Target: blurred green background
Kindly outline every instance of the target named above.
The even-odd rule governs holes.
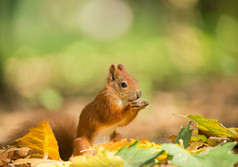
[[[139,0],[73,0],[69,1],[61,0],[0,0],[0,85],[1,107],[17,107],[22,104],[33,107],[42,107],[52,110],[60,109],[67,98],[88,97],[93,97],[104,85],[108,69],[111,64],[121,63],[125,65],[128,72],[138,79],[145,98],[151,99],[154,91],[183,89],[190,84],[215,78],[236,77],[238,72],[238,0],[225,1],[199,0],[151,0],[147,1]],[[2,108],[1,112],[8,111]]]
[[[76,0],[0,0],[0,141],[6,140],[12,129],[18,127],[17,123],[27,119],[27,115],[43,110],[73,112],[75,119],[85,105],[93,99],[98,91],[103,88],[107,76],[109,65],[123,63],[128,72],[139,81],[139,85],[143,94],[142,98],[149,101],[150,105],[138,115],[137,119],[121,130],[123,137],[144,138],[150,138],[154,141],[164,141],[167,137],[177,133],[181,124],[186,124],[187,119],[180,117],[172,117],[173,113],[184,114],[201,114],[205,117],[217,119],[228,127],[234,126],[238,127],[238,34],[238,0],[223,1],[201,0]]]

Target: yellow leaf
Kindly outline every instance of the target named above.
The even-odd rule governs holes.
[[[142,139],[144,140],[140,140],[138,143],[138,148],[154,148],[158,150],[161,150],[161,145],[159,144],[155,144],[154,142],[150,142],[149,139]],[[132,138],[131,140],[133,141]]]
[[[168,152],[166,150],[161,156],[160,154],[157,158],[156,156],[156,160],[160,161],[161,162],[166,162],[168,157]]]
[[[125,146],[129,146],[138,140],[132,139],[131,138],[129,142],[127,138],[125,138],[121,140],[116,142],[111,142],[99,145],[94,146],[93,149],[98,150],[99,150],[100,147],[103,147],[105,150],[110,151],[117,151],[121,148]],[[158,144],[153,143],[148,141],[150,139],[143,139],[139,141],[138,142],[138,148],[150,148],[152,147],[157,149],[161,149],[161,146]]]
[[[235,138],[237,142],[238,140],[238,128],[228,128],[232,131],[233,131],[234,138]],[[234,132],[235,132],[235,133],[234,134]]]
[[[207,137],[204,135],[199,134],[198,130],[196,131],[192,132],[196,135],[191,137],[191,141],[189,142],[194,141],[198,141],[207,142]]]
[[[69,166],[73,163],[69,161],[60,161],[50,160],[35,158],[26,158],[24,159],[18,159],[9,165],[11,165],[15,166],[16,165],[20,166],[24,164],[30,164],[31,166],[40,167],[71,167]]]
[[[72,167],[123,167],[124,165],[124,163],[120,156],[116,156],[111,152],[109,152],[105,150],[101,147],[94,156],[86,154],[87,155],[81,156],[76,156],[71,158],[72,163]]]
[[[236,139],[238,139],[237,136],[238,138],[237,132],[233,131],[230,129],[226,128],[217,121],[218,120],[213,119],[209,119],[205,118],[201,115],[189,115],[187,117],[195,121],[200,125],[198,125],[199,133],[209,137],[212,136],[226,137],[224,138],[230,137]]]
[[[105,150],[110,151],[116,151],[125,146],[128,146],[132,144],[132,142],[127,140],[127,138],[125,138],[121,140],[116,142],[111,142],[99,145],[94,146],[93,149],[98,150],[99,150],[100,147],[103,147]]]
[[[162,150],[161,145],[159,144],[155,144],[154,142],[150,142],[149,139],[142,139],[144,140],[140,140],[138,143],[138,148],[154,148],[158,150]],[[165,151],[161,156],[160,154],[157,158],[156,156],[156,159],[161,162],[165,162],[166,161],[168,156],[167,151]],[[136,140],[135,139],[131,139],[131,140],[133,144]]]
[[[60,158],[58,149],[58,145],[55,137],[52,131],[48,122],[49,121],[45,121],[38,124],[37,128],[32,128],[28,131],[30,132],[24,136],[23,137],[16,140],[18,143],[17,142],[18,147],[28,147],[32,149],[30,153],[31,157],[42,158],[48,153],[49,158],[53,160],[59,160]]]
[[[228,138],[216,137],[211,137],[207,140],[208,146],[214,147],[222,143],[227,143],[225,142],[230,141],[232,140]]]
[[[192,154],[196,154],[204,151],[206,149],[200,149],[207,146],[206,145],[204,142],[203,142],[199,140],[194,142],[193,142],[188,146],[186,150],[190,152]]]
[[[117,151],[121,148],[125,146],[129,146],[135,142],[138,140],[136,140],[131,138],[129,142],[127,138],[125,138],[120,141],[115,142],[111,142],[99,145],[93,147],[93,149],[98,150],[102,147],[106,150],[109,151]],[[161,146],[160,144],[156,144],[152,142],[149,141],[149,139],[145,139],[138,141],[138,148],[154,148],[158,150],[161,150]],[[158,156],[156,159],[161,162],[165,162],[167,159],[167,152],[162,153],[164,154]]]

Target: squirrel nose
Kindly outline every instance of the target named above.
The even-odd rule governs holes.
[[[137,93],[137,98],[140,98],[142,94],[141,91],[137,91],[136,95]]]

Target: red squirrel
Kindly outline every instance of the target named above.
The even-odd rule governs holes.
[[[92,102],[85,106],[80,115],[77,130],[74,121],[70,121],[70,118],[64,116],[62,117],[56,114],[54,115],[46,113],[36,118],[24,123],[23,127],[17,130],[16,132],[9,141],[13,142],[15,139],[19,138],[27,133],[30,127],[32,127],[38,123],[45,120],[49,121],[58,143],[61,159],[68,160],[73,153],[73,156],[88,153],[92,154],[89,148],[93,146],[94,143],[101,142],[105,142],[105,139],[115,142],[121,139],[121,135],[115,131],[117,127],[127,126],[137,115],[140,110],[145,108],[149,103],[146,101],[141,100],[141,92],[139,89],[137,80],[128,74],[125,68],[121,63],[117,67],[114,65],[110,65],[109,72],[104,89],[100,91],[96,97]]]

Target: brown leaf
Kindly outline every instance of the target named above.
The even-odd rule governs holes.
[[[214,147],[223,142],[232,141],[228,138],[216,137],[209,137],[211,138],[207,139],[207,142],[209,146]]]
[[[62,161],[50,160],[46,159],[34,158],[27,158],[23,159],[18,159],[14,162],[9,165],[19,165],[30,164],[30,166],[34,166],[49,167],[69,167],[72,163],[69,161]]]
[[[173,135],[167,138],[170,140],[171,140],[172,143],[174,143],[177,137],[178,136]]]
[[[0,164],[4,163],[8,163],[10,160],[13,154],[13,152],[8,152],[4,149],[0,150]]]
[[[3,165],[8,164],[10,162],[19,158],[25,158],[27,156],[30,149],[31,148],[27,148],[25,147],[21,148],[11,147],[13,148],[9,148],[1,149],[0,152],[0,166]]]
[[[0,161],[0,166],[6,165],[7,163],[1,160]]]

